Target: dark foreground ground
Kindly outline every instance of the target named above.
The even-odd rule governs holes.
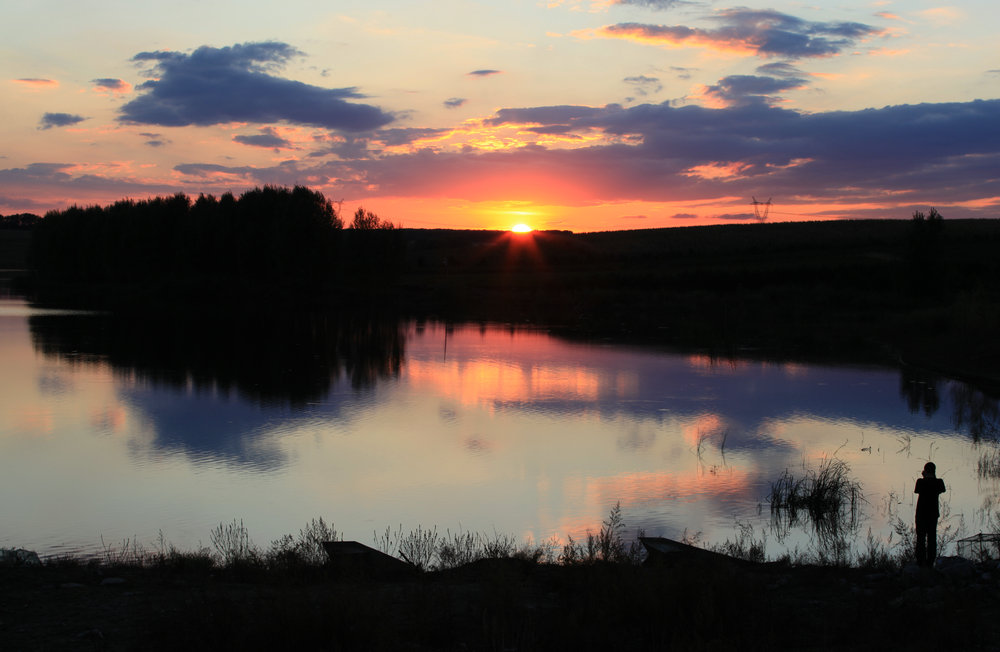
[[[974,573],[952,576],[929,570],[886,571],[805,566],[708,564],[653,568],[615,565],[561,566],[513,560],[486,560],[458,569],[393,580],[335,577],[319,568],[304,576],[234,576],[231,571],[201,572],[97,568],[78,565],[0,569],[0,647],[4,650],[220,650],[241,649],[388,650],[826,650],[988,650],[1000,647],[1000,572],[979,567]]]

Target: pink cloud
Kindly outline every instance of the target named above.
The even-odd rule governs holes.
[[[123,80],[115,78],[100,78],[92,80],[94,87],[94,91],[103,94],[125,94],[132,91],[132,86]]]
[[[55,80],[42,78],[22,78],[18,79],[12,79],[10,81],[19,85],[26,89],[35,91],[58,87],[59,82]]]

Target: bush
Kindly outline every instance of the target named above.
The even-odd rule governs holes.
[[[220,524],[210,532],[210,539],[223,566],[230,569],[234,568],[259,565],[261,561],[261,555],[255,544],[251,541],[247,530],[241,519],[238,523],[235,519],[229,524]]]

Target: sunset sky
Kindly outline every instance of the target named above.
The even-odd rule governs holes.
[[[507,228],[522,222],[537,228],[594,231],[753,221],[752,199],[771,200],[770,221],[877,217],[904,218],[934,206],[946,217],[1000,217],[1000,6],[993,0],[952,2],[853,0],[818,4],[787,1],[734,3],[673,0],[396,0],[176,1],[168,4],[117,0],[6,0],[0,30],[0,213],[34,212],[164,194],[235,193],[263,184],[304,185],[322,192],[350,215],[359,204],[406,228]]]

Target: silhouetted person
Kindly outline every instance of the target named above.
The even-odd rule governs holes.
[[[936,468],[934,462],[928,462],[924,467],[921,478],[917,479],[914,491],[918,495],[915,518],[916,532],[917,539],[915,552],[918,565],[923,566],[931,566],[936,558],[936,529],[939,516],[939,505],[938,496],[946,491],[944,481],[935,476]]]

